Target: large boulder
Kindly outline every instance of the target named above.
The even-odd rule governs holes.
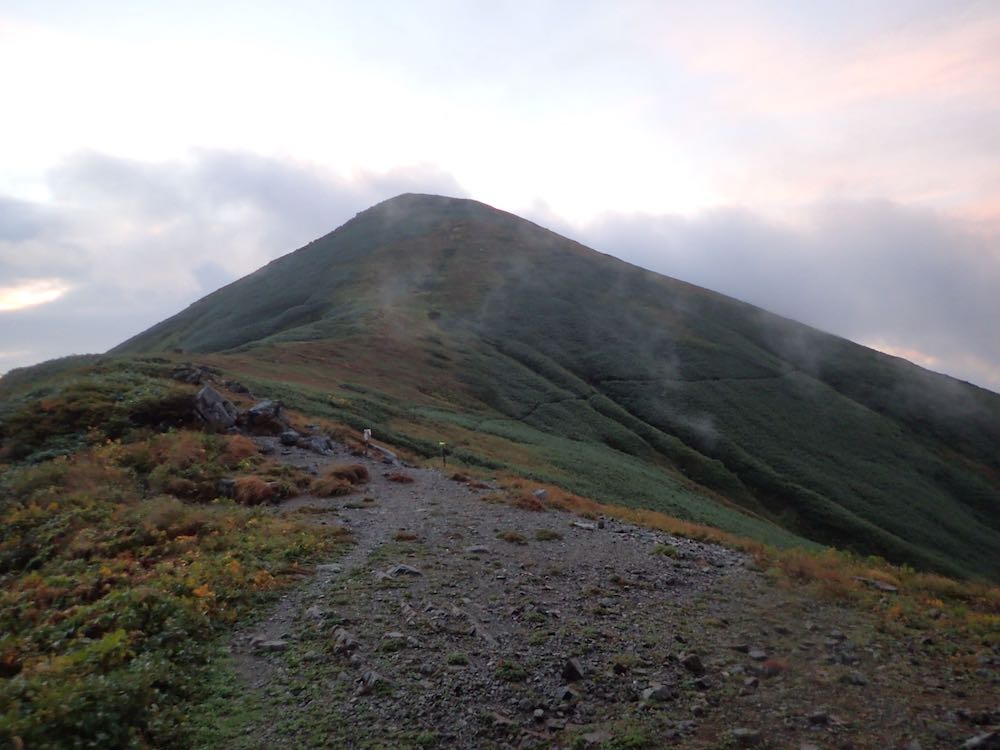
[[[238,409],[220,393],[210,386],[206,385],[199,390],[195,398],[194,407],[195,415],[210,427],[219,430],[227,430],[235,425],[238,417]]]
[[[219,370],[204,365],[194,364],[189,362],[176,365],[173,369],[171,375],[172,378],[181,382],[196,385],[203,385],[211,382],[215,380],[215,376],[220,374]]]
[[[296,444],[300,447],[322,455],[333,455],[334,451],[334,443],[328,436],[322,435],[315,435],[301,437]]]
[[[254,405],[241,414],[240,419],[241,424],[250,432],[261,435],[278,435],[290,427],[282,415],[282,407],[280,403],[270,400],[263,400]]]

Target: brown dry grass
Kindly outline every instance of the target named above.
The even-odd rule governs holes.
[[[275,500],[275,493],[272,487],[264,480],[256,476],[239,477],[235,480],[234,497],[238,503],[249,505],[257,505]]]
[[[347,495],[353,492],[353,486],[350,481],[340,477],[330,476],[325,476],[312,481],[309,490],[311,494],[320,497],[331,497]]]
[[[545,506],[542,501],[530,493],[523,491],[514,493],[510,502],[514,507],[524,510],[535,512],[541,512],[545,510]]]
[[[368,482],[370,478],[368,470],[364,465],[358,464],[336,466],[328,472],[328,477],[337,478],[345,480],[352,484],[359,484]]]
[[[242,435],[235,435],[233,436],[227,436],[225,447],[220,455],[219,460],[221,464],[227,467],[233,467],[245,460],[259,456],[259,450],[252,440]]]
[[[180,431],[155,436],[149,443],[149,456],[154,465],[166,466],[172,469],[181,470],[205,461],[207,453],[204,444],[204,437],[202,433],[190,431]]]
[[[409,475],[402,473],[394,473],[389,476],[388,479],[390,481],[403,484],[410,484],[415,481],[413,477]]]

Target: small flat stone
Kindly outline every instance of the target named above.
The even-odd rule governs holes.
[[[254,645],[255,651],[269,653],[278,653],[287,650],[289,644],[286,640],[276,639],[274,640],[267,640],[259,641]]]
[[[761,740],[761,733],[756,730],[745,728],[738,728],[730,731],[730,736],[738,747],[754,747],[760,744]]]
[[[858,686],[866,686],[869,682],[867,677],[860,673],[856,672],[852,672],[842,675],[839,679],[840,683]]]
[[[755,661],[765,661],[768,657],[767,653],[759,649],[753,649],[748,652],[749,658]]]
[[[664,702],[672,700],[676,697],[676,691],[671,686],[658,683],[654,683],[642,692],[641,696],[644,701],[660,702]]]
[[[966,741],[961,747],[965,750],[1000,750],[1000,731],[993,731],[984,734],[978,735]]]
[[[417,577],[423,575],[421,571],[411,566],[404,564],[397,564],[388,569],[385,573],[389,578],[396,578],[402,576],[410,576]]]
[[[859,576],[855,576],[854,580],[864,584],[871,588],[888,593],[898,593],[898,587],[880,580]]]
[[[490,552],[489,548],[483,545],[474,545],[466,548],[464,551],[468,554],[487,554]]]

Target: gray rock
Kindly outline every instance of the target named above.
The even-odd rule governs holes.
[[[854,580],[862,583],[874,589],[888,593],[894,593],[898,592],[898,587],[879,580],[855,575]]]
[[[758,649],[750,650],[748,654],[749,658],[755,661],[765,661],[768,657],[767,653]]]
[[[235,425],[237,420],[238,410],[234,405],[211,386],[206,385],[199,390],[195,398],[194,407],[195,414],[210,427],[221,430],[225,430]]]
[[[679,720],[675,726],[678,731],[683,734],[691,734],[696,728],[698,723],[693,720]]]
[[[230,478],[223,478],[218,480],[216,487],[216,490],[219,496],[229,498],[233,497],[235,490],[235,480]]]
[[[738,728],[733,730],[729,733],[734,743],[739,747],[754,747],[759,745],[762,739],[761,734],[758,730],[754,730],[746,728]]]
[[[262,653],[279,653],[287,650],[289,643],[284,640],[276,639],[274,640],[263,640],[255,643],[255,651]]]
[[[390,683],[381,675],[373,670],[366,670],[361,677],[361,683],[357,691],[357,695],[367,695],[384,686],[386,686]]]
[[[334,632],[334,651],[337,653],[345,653],[357,650],[360,646],[360,642],[356,639],[354,635],[344,628],[338,627]]]
[[[334,445],[332,440],[326,436],[310,436],[299,440],[299,446],[318,454],[323,455],[333,455],[334,451]]]
[[[829,724],[829,716],[826,712],[818,711],[808,715],[808,720],[810,724],[818,726],[825,726]]]
[[[555,694],[555,698],[557,702],[562,702],[567,703],[576,700],[579,696],[578,691],[570,686],[566,685],[558,688]]]
[[[280,403],[269,400],[263,400],[248,409],[241,416],[241,421],[245,423],[247,427],[251,428],[258,432],[267,432],[271,434],[279,433],[288,428],[282,416],[282,407]]]
[[[487,554],[490,552],[489,548],[483,545],[474,545],[466,548],[464,551],[468,554]]]
[[[226,380],[224,383],[225,387],[234,392],[245,395],[251,395],[250,389],[238,381],[232,380]]]
[[[966,750],[1000,750],[1000,730],[998,730],[976,736],[966,741],[961,747]]]
[[[677,696],[676,692],[672,686],[658,683],[653,683],[647,689],[643,690],[641,696],[644,701],[657,702],[664,702],[672,700]]]
[[[331,573],[333,574],[342,572],[343,569],[341,565],[333,563],[328,563],[326,564],[321,564],[316,566],[317,572],[324,573]]]
[[[868,678],[863,674],[856,672],[853,672],[842,675],[839,680],[842,684],[846,684],[858,686],[864,686],[869,683]]]
[[[561,674],[564,679],[569,682],[573,682],[584,679],[585,674],[583,669],[579,662],[574,658],[569,658],[566,661],[562,669]]]
[[[548,498],[548,494],[547,490],[539,488],[533,491],[532,494],[534,497],[541,501],[546,501]]]
[[[397,578],[401,576],[410,576],[417,577],[423,575],[421,571],[411,566],[404,564],[397,564],[385,571],[384,575],[390,578]]]
[[[280,433],[279,438],[280,443],[285,446],[296,446],[300,438],[300,435],[297,431],[289,429]]]
[[[696,676],[703,676],[706,670],[699,656],[695,654],[687,654],[689,655],[682,656],[680,662],[684,668]]]
[[[171,374],[172,379],[189,384],[200,385],[213,380],[213,374],[219,374],[219,371],[202,365],[197,365],[190,363],[186,363],[175,366]]]

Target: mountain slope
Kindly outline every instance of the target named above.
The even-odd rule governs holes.
[[[194,352],[217,355],[212,361],[246,376],[256,388],[400,438],[429,456],[444,438],[467,460],[512,468],[610,501],[655,508],[784,545],[818,541],[954,574],[1000,577],[1000,397],[703,289],[631,266],[479,202],[406,194],[373,207],[335,231],[205,298],[117,348],[115,353]]]

